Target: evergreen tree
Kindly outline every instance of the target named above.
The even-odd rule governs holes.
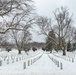
[[[53,37],[51,38],[56,39],[56,37],[53,30],[49,32],[48,35],[46,42],[46,51],[48,51],[52,52],[52,49],[55,48],[55,44],[54,41],[49,37]]]
[[[75,29],[74,38],[73,49],[74,51],[76,48],[76,31]]]
[[[67,44],[67,51],[71,51],[71,45],[70,40]]]
[[[75,50],[76,48],[76,42],[74,43],[73,44],[73,50]]]
[[[45,51],[45,47],[42,47],[42,50]]]

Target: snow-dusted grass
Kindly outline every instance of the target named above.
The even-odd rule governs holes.
[[[34,57],[30,57],[18,62],[15,62],[15,63],[4,66],[1,66],[0,69],[0,73],[14,73],[12,72],[16,73],[24,70],[24,62],[26,62],[27,64],[26,65],[28,69],[28,59],[29,60],[34,59],[42,55],[43,52],[40,53],[39,51]]]
[[[14,51],[9,52],[11,53],[6,52],[2,52],[0,56],[8,56],[10,59],[10,61],[8,65],[4,63],[6,63],[8,62],[3,60],[4,65],[0,66],[0,75],[76,75],[76,58],[75,54],[76,52],[67,52],[67,56],[62,56],[62,53],[61,52],[57,53],[58,52],[53,52],[53,54],[46,52],[48,53],[44,52],[44,55],[42,50],[37,50],[39,51],[33,52],[31,49],[28,53],[28,55],[22,51],[22,55],[18,55],[16,50],[16,52]],[[48,55],[55,60],[59,61],[59,68],[56,63],[48,57]],[[15,57],[20,59],[21,60],[15,61],[17,60],[13,57],[12,58],[14,58],[14,62],[13,64],[11,60],[11,56],[15,56]],[[64,58],[70,58],[68,57],[73,58],[74,56],[74,62],[68,62],[70,61]],[[60,69],[60,63],[62,63],[62,69]],[[26,62],[25,65],[25,70],[24,67],[24,62]],[[28,64],[28,60],[29,62],[29,67]],[[23,60],[22,58],[23,56]],[[21,59],[20,58],[21,56]]]
[[[58,72],[61,73],[63,73],[65,75],[65,74],[74,75],[72,74],[76,75],[76,55],[75,54],[76,52],[67,52],[67,55],[65,56],[63,56],[61,52],[57,53],[57,52],[52,53],[54,54],[49,54],[49,56],[57,60],[58,61],[60,62],[58,63],[62,63],[63,67],[62,71]],[[75,60],[72,60],[73,59]]]
[[[9,52],[6,51],[0,52],[0,64],[1,66],[5,66],[10,64],[14,64],[13,63],[21,61],[31,57],[33,57],[40,53],[42,51],[40,50],[33,52],[31,49],[28,53],[28,55],[23,51],[22,50],[22,54],[18,54],[18,50],[14,50]]]
[[[66,56],[64,56],[62,55],[62,51],[58,52],[53,52],[53,55],[59,58],[61,58],[70,62],[74,62],[76,56],[75,55],[76,52],[66,52]]]

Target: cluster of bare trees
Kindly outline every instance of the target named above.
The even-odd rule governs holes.
[[[60,7],[62,8],[58,8],[53,12],[54,16],[54,22],[51,21],[53,20],[46,18],[48,17],[44,17],[40,16],[37,20],[37,25],[38,25],[40,29],[40,33],[44,34],[44,35],[48,36],[48,33],[53,30],[55,35],[56,35],[56,39],[55,39],[50,36],[50,37],[58,48],[58,49],[63,51],[63,55],[66,55],[67,43],[68,38],[71,42],[72,41],[74,40],[74,33],[76,29],[73,27],[73,25],[72,14],[70,17],[69,11],[67,7]],[[50,39],[49,41],[51,42]]]
[[[20,54],[21,54],[21,50],[24,49],[24,45],[26,42],[27,44],[30,39],[31,41],[31,36],[29,35],[31,35],[29,31],[31,27],[31,26],[34,22],[34,17],[35,13],[34,10],[33,1],[31,0],[0,0],[0,17],[2,20],[2,22],[0,24],[0,35],[3,36],[7,35],[7,38],[10,34],[11,35],[14,42],[15,42],[17,49],[18,47],[19,53]]]
[[[25,43],[26,45],[30,39],[31,41],[31,35],[29,31],[31,27],[32,24],[36,24],[38,25],[40,29],[39,31],[40,33],[45,35],[48,36],[48,34],[50,31],[54,31],[54,33],[56,37],[57,38],[54,38],[50,36],[51,40],[53,40],[53,41],[58,48],[63,51],[63,55],[66,55],[67,41],[69,38],[69,41],[73,41],[73,40],[75,36],[74,34],[76,30],[73,26],[72,21],[73,23],[72,18],[72,14],[70,17],[69,12],[67,7],[61,7],[59,10],[59,8],[57,9],[53,12],[54,16],[54,22],[51,22],[53,21],[49,18],[40,16],[35,17],[35,13],[34,9],[33,2],[32,0],[0,0],[0,17],[2,20],[0,23],[0,34],[1,38],[0,36],[1,43],[3,39],[7,38],[6,37],[4,38],[4,35],[8,35],[7,36],[11,34],[12,38],[15,43],[17,48],[18,48],[19,52],[20,55],[22,48],[24,51],[25,47]],[[50,39],[49,41],[51,42]]]

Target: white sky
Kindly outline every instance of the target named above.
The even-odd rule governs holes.
[[[74,23],[73,23],[75,27],[76,23],[75,21],[76,19],[76,0],[33,0],[35,3],[36,8],[35,6],[36,10],[36,11],[39,15],[44,16],[51,18],[55,16],[53,16],[53,11],[55,11],[55,9],[60,7],[63,6],[67,6],[69,10],[70,14],[70,15],[74,14],[73,17]],[[33,40],[37,41],[41,42],[39,41],[44,41],[43,37],[41,35],[40,37],[36,36],[36,33],[33,37]]]
[[[47,16],[45,17],[53,18],[54,17],[53,12],[56,8],[58,8],[62,6],[67,6],[69,10],[70,14],[75,14],[73,15],[74,23],[73,23],[75,27],[76,23],[75,21],[76,19],[76,0],[33,0],[35,3],[36,8],[35,6],[35,8],[37,13],[42,16]],[[32,33],[33,35],[32,34],[33,40],[34,41],[36,41],[41,42],[45,40],[44,37],[45,39],[45,37],[41,35],[42,36],[38,36],[36,33]],[[0,20],[1,20],[1,19],[0,18]],[[36,28],[35,29],[36,31]],[[34,30],[34,32],[35,32],[35,31]]]
[[[75,17],[76,9],[75,11],[76,4],[76,0],[33,0],[35,3],[36,9],[38,14],[45,16],[51,17],[53,14],[52,12],[57,8],[61,7],[62,6],[67,6],[69,8],[69,12],[72,14],[73,12]]]

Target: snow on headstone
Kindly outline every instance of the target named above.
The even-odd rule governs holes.
[[[23,67],[25,70],[26,66],[26,62],[24,62]]]
[[[59,68],[59,61],[57,61],[57,65]]]
[[[71,61],[70,57],[69,56],[69,61]]]
[[[63,68],[62,63],[60,63],[60,68],[62,71]]]
[[[14,63],[14,59],[12,59],[12,63]]]
[[[31,66],[32,64],[32,59],[31,61]]]
[[[28,66],[30,66],[30,60],[28,60]]]
[[[7,59],[7,64],[9,64],[9,59]]]
[[[7,60],[5,59],[7,58],[3,57],[3,61]]]
[[[0,66],[2,66],[2,60],[0,60]]]
[[[16,63],[18,60],[18,58],[16,58]]]
[[[22,59],[23,61],[23,57],[22,55]]]
[[[74,62],[74,58],[72,58],[72,62]]]

